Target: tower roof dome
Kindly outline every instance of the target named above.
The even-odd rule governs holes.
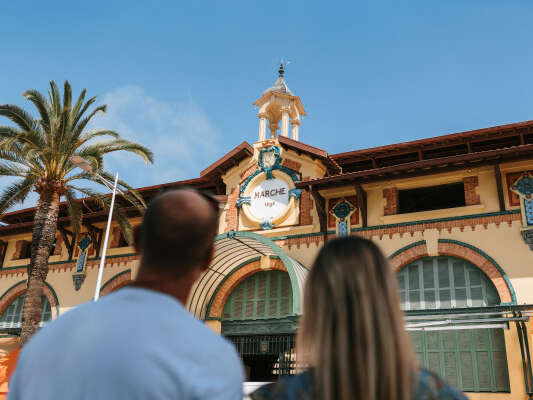
[[[288,87],[284,80],[284,68],[283,63],[281,63],[278,71],[279,75],[276,81],[273,86],[267,89],[262,93],[265,94],[269,92],[276,92],[285,94],[294,95],[290,89]]]

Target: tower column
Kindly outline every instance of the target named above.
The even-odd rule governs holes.
[[[281,136],[288,137],[289,137],[289,108],[284,106],[281,110],[282,114],[281,125]]]
[[[292,133],[291,138],[294,140],[298,141],[299,139],[299,126],[301,125],[301,121],[296,119],[292,119],[294,120],[291,120]]]
[[[267,139],[266,135],[266,131],[267,125],[266,126],[267,117],[266,113],[260,113],[257,115],[259,119],[259,126],[258,141],[263,141]]]

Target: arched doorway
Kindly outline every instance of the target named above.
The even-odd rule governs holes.
[[[290,374],[293,369],[294,353],[294,333],[292,329],[288,331],[283,329],[283,321],[291,316],[293,296],[289,274],[285,271],[274,270],[257,272],[245,279],[237,285],[228,298],[224,306],[222,316],[222,332],[229,340],[233,342],[242,358],[248,381],[264,381],[275,380],[281,376]]]
[[[483,328],[483,318],[481,314],[478,319],[480,323],[473,327],[463,326],[458,329],[447,328],[441,329],[416,330],[410,332],[414,347],[422,365],[444,377],[447,381],[464,391],[475,392],[509,392],[509,382],[503,328]],[[398,278],[402,308],[407,312],[415,310],[436,310],[498,306],[501,302],[496,288],[490,279],[478,268],[469,262],[460,258],[439,256],[422,258],[410,263],[398,272]]]

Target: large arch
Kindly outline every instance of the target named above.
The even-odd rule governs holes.
[[[250,276],[258,272],[268,270],[279,270],[287,272],[287,270],[280,260],[279,258],[270,258],[268,263],[262,262],[261,257],[255,257],[235,267],[219,284],[209,302],[206,312],[206,319],[215,319],[217,320],[221,318],[224,306],[227,300],[235,288],[243,281]]]
[[[131,269],[127,269],[115,275],[109,279],[101,286],[100,293],[101,296],[104,296],[123,287],[132,282]]]
[[[230,231],[219,235],[215,238],[215,254],[211,266],[194,285],[188,303],[188,309],[201,320],[211,318],[216,319],[232,289],[246,277],[261,270],[270,269],[284,270],[289,274],[293,296],[293,306],[290,314],[297,315],[301,313],[301,300],[304,282],[307,275],[308,269],[287,255],[271,240],[261,235],[255,233]]]
[[[510,281],[504,271],[494,259],[480,249],[470,244],[455,240],[449,239],[438,239],[438,255],[455,257],[463,259],[469,262],[484,272],[490,279],[496,288],[501,300],[502,305],[517,303],[516,294]],[[429,256],[426,243],[424,240],[406,246],[393,253],[390,258],[391,265],[396,272],[417,259]]]
[[[0,316],[4,313],[9,305],[19,296],[25,292],[27,287],[27,280],[23,280],[16,283],[6,290],[0,297]],[[44,282],[43,294],[47,299],[50,303],[52,315],[52,319],[55,319],[59,314],[59,304],[56,292],[48,282]]]

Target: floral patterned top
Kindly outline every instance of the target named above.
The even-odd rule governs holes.
[[[306,372],[283,379],[278,382],[266,385],[255,391],[250,397],[254,400],[314,400],[311,393],[312,389],[312,375],[310,371]],[[467,400],[467,397],[457,389],[447,384],[435,374],[424,369],[420,369],[418,376],[418,387],[412,400]]]

